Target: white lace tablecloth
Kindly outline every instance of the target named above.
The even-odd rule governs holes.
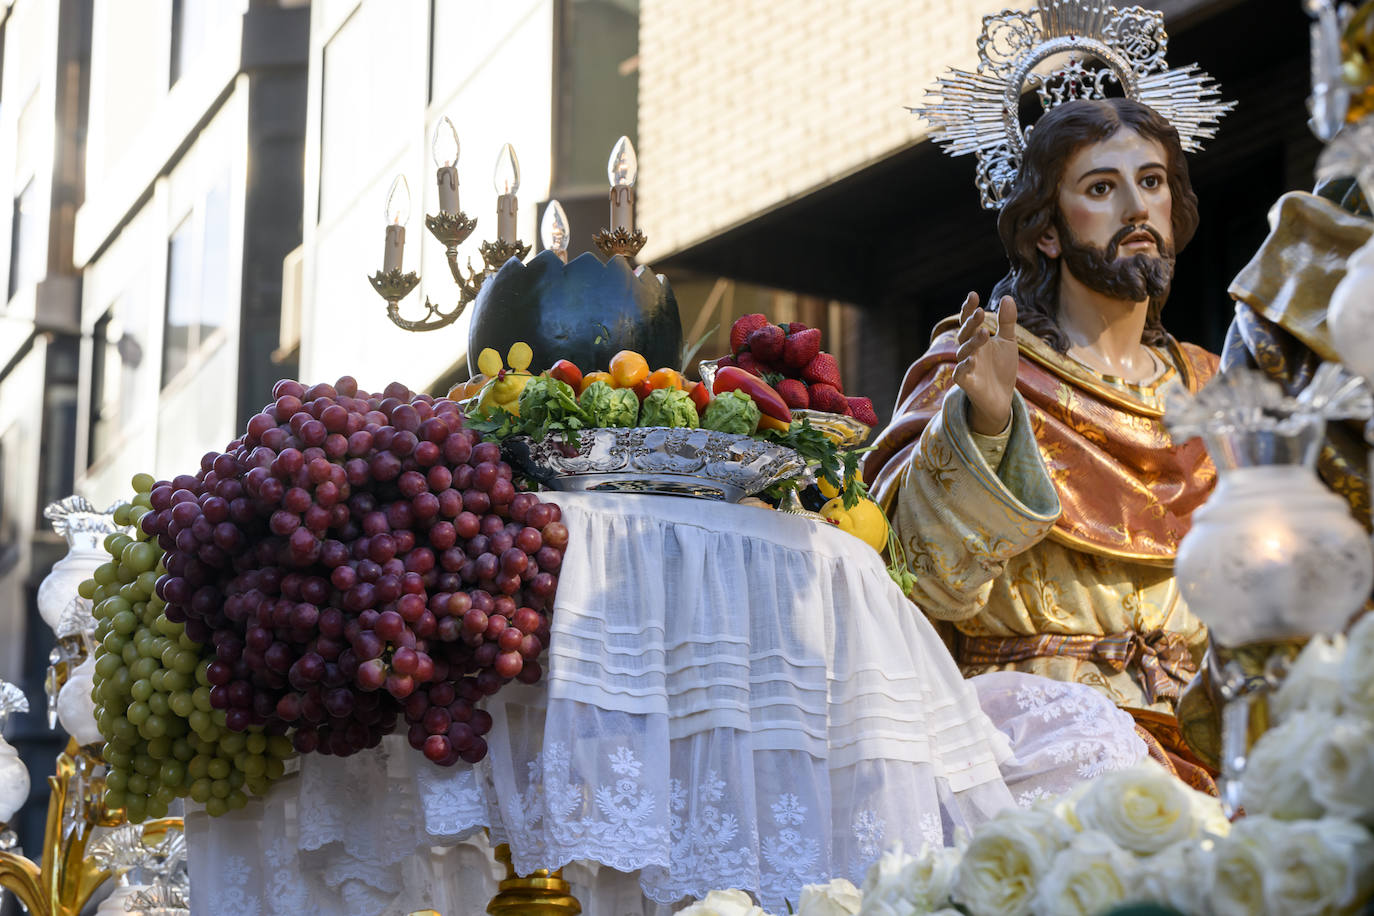
[[[189,812],[187,824],[195,914],[402,913],[429,906],[446,915],[483,912],[499,876],[481,830],[490,827],[491,843],[509,842],[519,871],[566,865],[588,916],[643,914],[723,886],[750,889],[775,913],[806,884],[843,875],[857,881],[882,848],[944,842],[1013,801],[1064,788],[1076,777],[1131,762],[1142,753],[1126,719],[1089,690],[1054,684],[1052,697],[1013,678],[990,682],[1003,732],[982,711],[976,683],[964,680],[932,626],[895,588],[875,551],[836,528],[762,509],[667,497],[559,494],[571,538],[562,569],[544,681],[530,688],[513,683],[485,703],[494,720],[488,758],[477,766],[434,767],[396,735],[374,751],[343,759],[311,755],[266,798],[216,820]],[[1014,756],[1008,739],[1033,732],[1038,746]]]

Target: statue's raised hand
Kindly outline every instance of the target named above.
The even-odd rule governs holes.
[[[985,324],[985,311],[979,305],[979,296],[971,291],[962,306],[954,378],[968,398],[970,425],[975,432],[985,435],[996,435],[1002,432],[1009,422],[1019,360],[1015,335],[1017,312],[1015,303],[1010,296],[1003,296],[996,314],[997,326],[995,333],[990,333]]]

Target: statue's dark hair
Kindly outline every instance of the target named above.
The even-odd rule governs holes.
[[[1190,182],[1186,159],[1176,130],[1166,119],[1143,103],[1123,98],[1070,101],[1047,112],[1030,132],[1018,176],[998,218],[998,230],[1010,263],[1010,271],[994,288],[991,299],[993,307],[1005,295],[1011,295],[1017,304],[1018,323],[1063,353],[1070,343],[1057,322],[1060,259],[1047,257],[1036,245],[1049,227],[1059,227],[1058,194],[1066,162],[1083,145],[1107,140],[1124,127],[1160,144],[1166,153],[1167,181],[1172,199],[1173,252],[1181,251],[1193,236],[1198,223],[1198,202]],[[1151,298],[1141,342],[1161,346],[1168,338],[1160,318],[1166,295]]]

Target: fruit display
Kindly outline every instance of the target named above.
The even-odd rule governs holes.
[[[289,739],[266,733],[260,724],[235,733],[226,727],[226,714],[211,704],[208,670],[214,659],[203,644],[187,636],[185,625],[167,618],[164,602],[156,593],[156,581],[165,573],[164,551],[138,523],[151,509],[152,476],[140,474],[133,478],[134,498],[114,508],[114,521],[132,532],[110,534],[103,543],[111,558],[79,587],[79,595],[92,601],[96,621],[93,682],[96,724],[105,741],[102,756],[107,765],[105,803],[112,808],[123,808],[131,822],[166,816],[172,799],[189,796],[214,816],[245,806],[247,792],[260,795],[285,772],[283,760],[295,753]]]
[[[139,526],[135,537],[120,535],[109,545],[121,558],[98,571],[90,587],[104,629],[95,680],[101,728],[126,775],[111,787],[133,816],[154,814],[177,793],[204,796],[210,813],[240,804],[239,786],[255,790],[279,772],[280,758],[293,751],[347,755],[378,744],[382,736],[404,726],[411,745],[440,766],[483,759],[492,718],[476,704],[513,679],[537,682],[567,536],[558,507],[517,488],[497,446],[466,427],[457,404],[391,384],[380,394],[360,392],[351,377],[332,385],[280,381],[271,402],[223,452],[206,453],[197,472],[162,481],[139,478],[140,493],[123,517]]]
[[[781,325],[771,323],[764,314],[754,313],[739,317],[730,329],[731,353],[717,361],[717,368],[736,367],[771,384],[787,406],[793,409],[806,409],[852,417],[870,427],[878,425],[878,418],[868,397],[846,397],[835,356],[820,349],[821,331],[798,322]]]

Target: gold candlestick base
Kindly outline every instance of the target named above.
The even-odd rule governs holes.
[[[495,273],[512,257],[523,260],[530,250],[530,246],[518,240],[511,242],[507,242],[499,240],[492,242],[484,242],[479,248],[489,273]]]
[[[608,258],[617,255],[633,258],[642,248],[648,239],[641,230],[635,229],[632,233],[621,226],[613,230],[601,229],[593,236],[593,240],[601,252]]]
[[[435,237],[448,248],[455,248],[469,236],[477,224],[477,218],[468,218],[464,212],[452,213],[440,211],[437,215],[425,215],[425,225]]]
[[[517,875],[512,863],[511,852],[508,844],[500,844],[494,848],[495,858],[506,866],[507,876],[499,885],[499,890],[487,906],[487,913],[493,916],[577,916],[583,911],[579,902],[572,894],[570,885],[562,877],[561,869],[555,870],[540,869],[523,878]]]
[[[378,294],[393,306],[410,293],[419,282],[419,276],[414,272],[403,273],[398,267],[386,273],[379,271],[369,278],[369,282]]]

